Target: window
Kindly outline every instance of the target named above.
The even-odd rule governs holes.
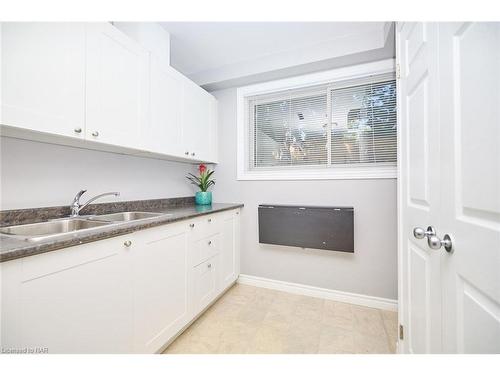
[[[248,175],[275,177],[285,176],[331,178],[354,178],[395,177],[397,156],[396,82],[393,71],[362,76],[351,79],[333,80],[325,83],[284,90],[275,90],[255,95],[247,95],[243,98],[245,129],[245,170]]]

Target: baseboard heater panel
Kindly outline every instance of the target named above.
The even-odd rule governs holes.
[[[294,205],[277,205],[263,204],[258,206],[259,238],[259,243],[301,247],[354,253],[354,211],[353,207],[298,206]]]

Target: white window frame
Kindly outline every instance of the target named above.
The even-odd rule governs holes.
[[[390,59],[376,62],[352,66],[316,73],[242,87],[237,89],[237,180],[304,180],[345,179],[397,179],[397,166],[364,166],[344,165],[309,167],[300,166],[285,169],[273,168],[258,170],[249,170],[249,132],[247,98],[251,96],[269,94],[281,91],[304,88],[347,80],[365,77],[371,75],[390,73],[395,71],[395,59]]]

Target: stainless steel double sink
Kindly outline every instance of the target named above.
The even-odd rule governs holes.
[[[99,228],[126,222],[143,220],[165,216],[170,216],[171,214],[164,213],[131,211],[133,212],[123,212],[108,214],[66,218],[50,220],[50,221],[31,224],[16,225],[0,228],[1,234],[35,242],[51,238],[55,238],[71,236],[85,232],[93,231]]]

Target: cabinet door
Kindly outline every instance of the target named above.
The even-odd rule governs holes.
[[[183,225],[169,225],[136,233],[141,247],[135,250],[134,259],[135,331],[135,351],[143,353],[155,353],[189,321],[188,296],[188,269],[187,232]]]
[[[208,160],[210,153],[210,129],[209,125],[211,117],[211,107],[210,103],[211,95],[190,81],[185,79],[183,83],[183,103],[182,107],[183,127],[183,143],[185,156],[195,160]]]
[[[210,148],[209,153],[209,157],[208,161],[216,163],[218,162],[218,102],[214,97],[210,97],[210,116],[209,129],[210,141],[209,146]]]
[[[131,235],[110,239],[2,263],[2,347],[44,349],[51,353],[130,353],[133,349],[133,303],[130,254],[131,248],[124,246],[124,241],[131,240]]]
[[[151,55],[150,62],[150,114],[149,123],[142,133],[142,137],[145,142],[145,149],[149,151],[170,155],[179,156],[183,156],[181,118],[182,86],[178,73],[169,67],[163,65],[155,58]]]
[[[223,218],[222,241],[220,253],[221,283],[221,289],[224,289],[233,283],[237,278],[239,274],[239,211],[232,211],[225,215]]]
[[[85,84],[85,26],[81,23],[44,23],[40,22],[20,23],[9,23],[1,23],[2,33],[1,50],[1,102],[2,124],[38,131],[80,138],[84,138]]]
[[[86,139],[105,143],[133,148],[141,148],[140,130],[147,120],[148,94],[148,54],[141,46],[121,32],[109,23],[87,24],[87,59],[86,82]]]
[[[219,288],[218,254],[215,256],[200,264],[194,268],[193,297],[194,316],[199,313],[210,304],[217,295]]]

